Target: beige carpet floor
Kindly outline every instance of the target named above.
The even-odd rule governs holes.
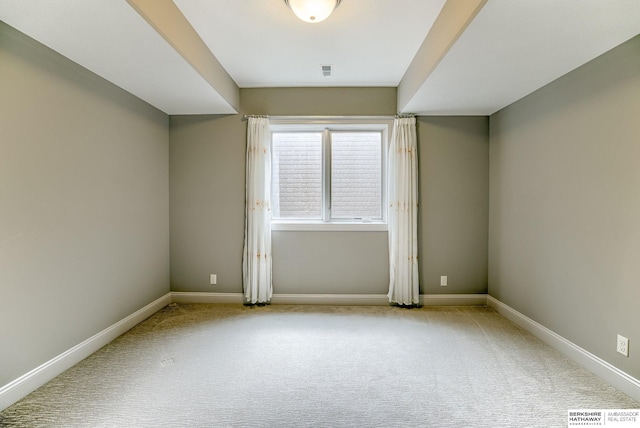
[[[439,427],[567,427],[567,409],[640,408],[640,404],[594,376],[487,307],[428,307],[410,310],[393,307],[266,306],[253,308],[236,305],[172,304],[22,400],[0,413],[0,427]]]

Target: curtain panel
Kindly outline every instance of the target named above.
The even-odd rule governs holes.
[[[418,245],[417,229],[418,225],[418,188],[416,121],[415,117],[408,118],[395,118],[388,156],[388,198],[389,202],[388,225],[390,280],[388,297],[390,302],[405,306],[414,306],[419,304]]]
[[[245,304],[256,304],[269,303],[272,296],[271,224],[270,192],[271,188],[271,156],[269,119],[260,117],[249,117],[247,133],[246,172],[246,203],[245,234],[243,260],[243,284]]]

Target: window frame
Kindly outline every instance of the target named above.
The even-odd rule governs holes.
[[[271,229],[278,231],[387,231],[387,186],[386,179],[388,143],[391,128],[393,124],[392,119],[331,119],[294,120],[290,119],[270,119],[270,134],[271,144],[273,144],[273,134],[279,132],[323,132],[322,161],[322,182],[323,216],[322,220],[272,218]],[[331,219],[329,208],[331,195],[331,132],[381,132],[381,218],[369,221],[358,219]]]

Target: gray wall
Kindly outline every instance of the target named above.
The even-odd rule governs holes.
[[[245,134],[246,122],[241,122],[240,116],[170,116],[170,207],[171,289],[175,291],[195,291],[240,292],[242,281],[241,265],[244,233],[244,182]],[[217,274],[217,287],[209,286],[209,276],[212,272]]]
[[[490,233],[489,294],[635,377],[640,379],[640,309],[640,124],[640,35],[490,117]],[[615,352],[617,332],[629,338],[631,355],[627,358]]]
[[[169,291],[168,196],[168,117],[159,111],[0,22],[0,293],[2,305],[0,312],[0,387],[134,312]]]
[[[239,115],[227,116],[172,116],[170,124],[171,228],[171,285],[173,291],[199,291],[240,292],[242,288],[241,268],[244,227],[244,199],[246,124]],[[488,192],[488,118],[421,118],[419,122],[420,161],[427,169],[421,175],[421,234],[423,293],[473,293],[486,291]],[[307,232],[273,231],[273,280],[275,293],[382,294],[388,292],[388,252],[386,232]],[[392,88],[272,88],[268,89],[241,89],[241,114],[300,115],[394,115],[396,108],[396,90]],[[439,275],[450,275],[450,287],[439,287]],[[218,274],[218,285],[209,286],[210,273]]]
[[[426,294],[440,294],[487,293],[487,287],[488,240],[489,186],[489,122],[487,117],[418,117],[420,195],[419,206],[419,248],[421,291]],[[440,275],[448,275],[448,286],[440,287]]]

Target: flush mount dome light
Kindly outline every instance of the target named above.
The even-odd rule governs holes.
[[[335,8],[340,4],[341,0],[284,0],[298,18],[309,23],[317,23],[322,21],[329,17]]]

